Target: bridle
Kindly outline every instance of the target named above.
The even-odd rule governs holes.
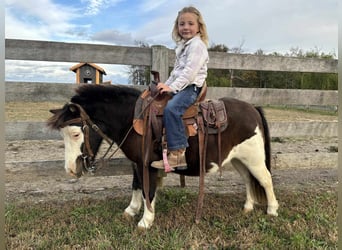
[[[87,172],[94,173],[98,168],[97,163],[101,161],[103,163],[108,153],[112,147],[115,142],[109,138],[90,118],[83,108],[79,104],[73,103],[69,103],[68,106],[76,108],[79,112],[79,117],[65,121],[60,127],[63,128],[72,124],[81,124],[81,128],[84,135],[84,142],[82,148],[82,152],[81,159],[82,157],[83,166]],[[91,148],[90,144],[89,135],[90,129],[94,130],[98,134],[110,145],[109,147],[103,156],[97,160],[93,160],[95,156]],[[108,159],[108,160],[119,150],[119,146],[112,154]]]
[[[105,161],[111,159],[117,152],[121,147],[126,140],[129,134],[134,127],[133,123],[127,132],[121,142],[116,149],[107,159],[105,158],[115,142],[109,138],[90,118],[84,109],[78,104],[70,102],[67,106],[75,107],[79,112],[79,117],[65,121],[60,126],[61,129],[72,124],[81,124],[82,131],[84,135],[84,141],[82,149],[82,153],[81,158],[82,158],[83,166],[87,172],[94,173],[99,167],[97,166],[100,161],[101,167],[105,165]],[[98,134],[110,145],[106,152],[105,152],[103,156],[96,160],[94,158],[95,156],[91,148],[89,138],[89,131],[91,127],[94,131]],[[151,84],[153,92],[150,92],[153,94],[151,99],[148,103],[142,110],[139,115],[139,118],[155,99],[159,96],[159,92],[156,88],[157,82],[153,81],[154,84]]]

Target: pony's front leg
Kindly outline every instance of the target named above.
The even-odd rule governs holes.
[[[145,197],[143,198],[144,204],[144,211],[142,219],[140,220],[138,224],[138,228],[143,230],[148,229],[151,227],[154,221],[155,217],[155,207],[157,196],[157,189],[162,186],[162,177],[158,176],[158,170],[154,169],[151,168],[149,174],[149,184],[150,186],[149,197],[151,204],[150,210],[149,208],[148,208]]]
[[[138,214],[141,208],[142,202],[142,190],[140,189],[135,189],[134,191],[133,189],[131,201],[129,205],[125,210],[124,212],[124,216],[127,218],[131,218]]]
[[[139,222],[138,224],[138,228],[144,230],[148,229],[152,226],[155,216],[155,204],[156,196],[155,196],[152,201],[151,204],[151,210],[147,207],[145,198],[144,200],[143,198],[144,202],[144,213],[142,218]]]
[[[132,193],[132,197],[129,206],[125,209],[124,214],[125,217],[129,219],[133,217],[138,214],[141,208],[142,202],[142,191],[141,184],[135,165],[132,165],[133,171],[133,175],[132,188],[133,192]]]

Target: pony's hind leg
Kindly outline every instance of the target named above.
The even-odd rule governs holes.
[[[265,155],[263,138],[257,126],[255,132],[256,134],[233,148],[228,158],[244,179],[246,183],[246,187],[247,197],[245,205],[245,211],[252,210],[254,202],[262,202],[267,199],[267,213],[273,215],[277,216],[278,203],[275,197],[271,175],[265,164]]]
[[[264,163],[259,163],[261,164],[253,167],[250,167],[249,169],[251,173],[263,188],[265,192],[267,200],[267,214],[278,216],[277,210],[279,206],[278,202],[274,193],[273,184],[271,174]]]
[[[267,214],[277,216],[277,210],[279,206],[274,193],[272,180],[271,175],[266,166],[262,163],[258,165],[248,165],[248,167],[240,161],[235,159],[231,161],[235,168],[240,174],[244,181],[246,186],[246,201],[244,205],[244,212],[248,212],[252,211],[256,202],[263,202],[266,198],[267,202]]]
[[[253,210],[255,201],[254,201],[252,193],[251,181],[251,177],[249,172],[245,165],[240,162],[239,160],[234,160],[234,158],[231,162],[234,167],[240,175],[242,178],[245,184],[246,188],[246,200],[244,206],[244,211],[245,213],[249,212]]]

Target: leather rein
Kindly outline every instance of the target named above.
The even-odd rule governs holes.
[[[60,127],[63,128],[69,125],[74,124],[82,124],[82,131],[84,135],[84,143],[82,149],[82,153],[81,157],[83,162],[83,165],[87,172],[93,173],[99,168],[96,163],[101,162],[101,168],[104,164],[105,160],[110,160],[117,152],[121,147],[126,140],[129,134],[134,127],[134,122],[127,132],[123,139],[116,149],[107,159],[105,158],[115,142],[109,138],[90,118],[84,109],[79,104],[73,103],[68,104],[75,106],[79,111],[80,117],[69,120],[64,122]],[[91,128],[98,134],[109,144],[109,148],[106,151],[103,156],[96,160],[94,160],[94,154],[91,148],[89,138],[89,129]],[[142,115],[150,105],[157,97],[160,93],[156,93],[148,104],[141,112]]]

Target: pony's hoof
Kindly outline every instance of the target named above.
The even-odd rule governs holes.
[[[246,207],[243,209],[243,213],[246,214],[251,213],[253,210],[253,208],[246,208]]]
[[[267,209],[267,214],[273,216],[278,216],[277,210],[278,208],[278,206],[269,206]]]
[[[143,227],[138,225],[137,227],[137,231],[141,233],[142,233],[146,232],[148,228]]]
[[[152,224],[150,224],[146,222],[142,219],[142,220],[139,221],[138,226],[138,230],[143,231],[141,230],[146,230],[150,228]]]
[[[267,214],[273,216],[277,217],[278,215],[279,214],[275,211],[276,212],[271,212],[267,211]]]
[[[125,211],[122,215],[124,219],[128,221],[132,221],[134,217],[135,216],[133,216],[130,214],[126,212]]]
[[[252,203],[246,203],[244,206],[243,213],[245,214],[249,213],[253,211],[254,207]]]

